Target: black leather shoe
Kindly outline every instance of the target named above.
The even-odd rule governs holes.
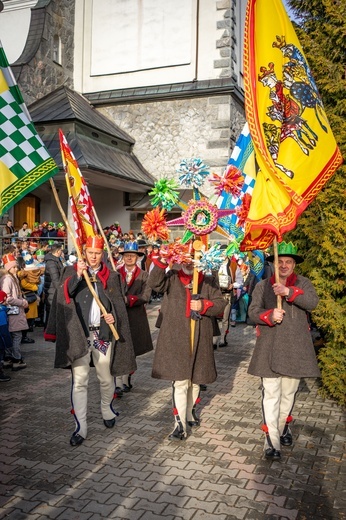
[[[191,427],[195,427],[200,425],[200,421],[199,420],[196,420],[192,421],[188,421],[188,425]]]
[[[281,459],[281,455],[280,451],[276,450],[273,448],[269,448],[265,450],[265,458],[268,459],[276,460]]]
[[[35,343],[35,340],[27,337],[23,338],[22,337],[21,343],[24,344],[31,344]]]
[[[107,428],[113,428],[115,424],[115,418],[108,420],[103,420],[104,424],[106,427]]]
[[[178,425],[174,430],[168,437],[169,440],[185,440],[185,435],[183,431],[179,429]]]
[[[123,396],[123,392],[121,388],[120,387],[116,387],[114,397],[121,398]]]
[[[221,343],[220,342],[218,346],[220,347],[218,348],[226,347],[228,345],[227,340],[226,342]]]
[[[280,444],[283,446],[291,446],[293,442],[291,433],[287,432],[285,436],[280,436]]]
[[[71,436],[70,441],[70,445],[74,447],[82,444],[84,440],[84,438],[78,434],[75,434],[75,433]]]
[[[131,391],[131,388],[127,385],[123,384],[123,389],[121,390],[125,393],[127,393]]]

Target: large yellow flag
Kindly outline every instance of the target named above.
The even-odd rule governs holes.
[[[342,162],[342,158],[329,124],[317,87],[299,41],[281,0],[248,0],[245,27],[244,62],[245,104],[247,118],[259,168],[245,227],[245,235],[242,245],[242,249],[264,249],[272,243],[275,236],[281,240],[284,233],[294,228],[298,217],[315,197]]]

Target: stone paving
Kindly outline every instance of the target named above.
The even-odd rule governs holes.
[[[152,352],[139,358],[132,391],[114,402],[120,414],[115,429],[104,428],[99,408],[99,390],[94,370],[89,383],[88,437],[81,446],[73,448],[68,443],[75,424],[69,412],[70,371],[53,369],[54,344],[42,341],[42,329],[37,328],[31,336],[35,338],[35,345],[22,345],[28,368],[20,372],[9,372],[13,380],[0,386],[0,519],[20,520],[25,519],[89,520],[108,519],[150,520],[159,519],[169,520],[298,519],[346,519],[346,472],[344,444],[346,436],[342,409],[333,402],[318,396],[318,381],[303,379],[295,408],[293,428],[294,446],[282,449],[282,461],[267,461],[263,459],[260,404],[260,381],[246,373],[255,338],[254,328],[239,323],[228,335],[229,345],[215,352],[219,378],[203,392],[199,410],[202,424],[185,441],[175,442],[166,439],[173,426],[170,397],[170,383],[151,379]],[[147,309],[155,340],[157,334],[154,325],[159,306],[151,304]]]

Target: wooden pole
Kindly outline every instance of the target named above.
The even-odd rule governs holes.
[[[192,294],[198,294],[198,283],[199,273],[196,267],[195,266],[193,271],[192,290]],[[203,245],[201,241],[196,239],[193,243],[194,253],[194,259],[195,261],[199,259],[200,257],[200,252]],[[191,320],[191,355],[192,355],[194,347],[195,334],[196,326],[196,320],[192,319]]]
[[[61,205],[55,185],[53,180],[51,177],[50,183],[54,197],[66,227],[70,235],[75,248],[77,253],[78,259],[83,260],[82,255],[77,243],[74,233],[71,228],[65,213]],[[92,294],[102,313],[103,314],[107,314],[107,310],[103,305],[96,292],[91,282],[87,271],[83,271],[83,275],[85,279],[89,289]],[[109,325],[115,339],[118,340],[119,336],[113,324]]]
[[[103,229],[99,220],[95,209],[94,206],[92,208],[95,219],[101,234],[105,242],[109,258],[111,264],[114,272],[116,269],[109,244],[105,235]]]
[[[278,283],[280,282],[279,275],[278,256],[278,248],[277,237],[275,236],[273,245],[274,249],[274,266],[275,282]],[[277,307],[278,309],[282,309],[282,299],[280,295],[277,295]]]

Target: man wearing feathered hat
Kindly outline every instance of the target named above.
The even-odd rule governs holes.
[[[119,274],[110,270],[102,260],[104,249],[104,239],[99,235],[87,238],[85,246],[85,260],[80,259],[72,266],[65,267],[54,298],[45,334],[46,340],[56,340],[55,368],[71,368],[72,376],[72,389],[71,393],[72,407],[76,428],[70,439],[70,445],[75,446],[82,444],[87,435],[87,393],[91,359],[100,383],[101,401],[101,412],[105,428],[114,428],[116,413],[112,406],[115,389],[114,376],[128,374],[136,369],[136,365],[130,331]],[[83,272],[87,272],[106,313],[102,313],[88,286]],[[113,323],[120,339],[116,342],[110,327]]]
[[[138,266],[138,259],[143,258],[144,253],[139,250],[137,243],[130,242],[125,244],[124,250],[121,254],[123,259],[123,263],[118,269],[122,281],[125,297],[126,306],[134,349],[136,356],[142,355],[154,349],[153,346],[149,324],[145,306],[150,299],[151,293],[151,289],[147,283],[149,275]],[[131,384],[129,380],[129,374],[124,374],[121,379],[117,377],[117,387],[123,391],[128,392],[131,388]]]
[[[257,325],[257,338],[255,348],[248,369],[249,373],[262,378],[262,402],[263,424],[262,428],[265,433],[265,458],[270,459],[281,459],[281,446],[291,446],[293,442],[290,426],[293,407],[300,380],[300,378],[319,377],[320,373],[317,363],[307,317],[307,313],[315,309],[318,303],[318,297],[310,280],[294,272],[296,264],[303,263],[303,258],[297,254],[297,248],[291,243],[281,242],[278,246],[278,258],[279,280],[276,284],[274,275],[258,283],[253,292],[248,316]],[[281,298],[282,308],[277,304],[277,297]],[[267,260],[271,262],[275,259],[271,255]]]
[[[172,381],[172,392],[173,412],[175,421],[173,430],[168,438],[172,440],[184,440],[187,436],[189,427],[195,427],[199,425],[200,421],[196,413],[196,405],[199,400],[200,385],[214,382],[217,377],[214,356],[213,341],[213,325],[211,317],[222,314],[226,304],[218,285],[216,278],[199,273],[198,282],[198,293],[195,300],[191,294],[193,274],[194,269],[191,257],[186,254],[186,260],[180,264],[176,264],[166,273],[167,264],[160,250],[160,257],[153,257],[154,266],[150,274],[148,283],[154,291],[164,294],[158,325],[160,327],[155,353],[152,372],[154,378]],[[197,318],[193,348],[191,348],[191,310]]]

